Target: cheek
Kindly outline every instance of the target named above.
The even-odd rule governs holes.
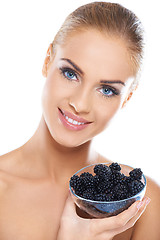
[[[62,86],[60,84],[58,80],[60,80],[55,76],[56,77],[48,76],[45,83],[42,94],[42,106],[45,107],[49,107],[55,104],[62,96],[63,94],[64,96],[64,90]]]
[[[100,105],[97,107],[96,116],[97,119],[95,120],[100,123],[98,124],[100,125],[102,129],[103,128],[107,127],[110,122],[112,119],[116,114],[120,108],[121,104],[121,98],[119,97],[116,99],[109,99],[105,101],[109,101],[106,104]]]
[[[41,97],[42,103],[43,111],[47,110],[50,106],[52,102],[51,100],[52,90],[48,81],[46,79],[46,82],[43,89],[42,94],[42,99]]]
[[[54,87],[53,84],[54,81],[49,81],[49,79],[46,79],[46,82],[43,89],[42,93],[41,102],[43,114],[46,120],[47,121],[48,121],[52,120],[53,114],[54,104],[55,106],[56,102],[57,97],[55,96],[56,92]]]

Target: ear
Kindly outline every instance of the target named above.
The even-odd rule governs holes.
[[[131,91],[126,98],[123,103],[121,108],[124,108],[132,96],[133,95],[133,91]]]
[[[53,47],[52,43],[51,43],[48,48],[44,62],[42,70],[42,73],[44,77],[47,77],[47,75],[49,67],[51,60],[51,58],[53,54]]]

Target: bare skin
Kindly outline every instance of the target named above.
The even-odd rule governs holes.
[[[27,239],[36,240],[57,240],[57,236],[60,226],[61,218],[68,195],[68,184],[57,183],[53,181],[53,178],[42,176],[42,173],[38,175],[34,168],[29,174],[23,169],[27,168],[32,169],[30,165],[27,161],[28,159],[23,157],[23,168],[19,166],[16,162],[21,162],[21,156],[25,147],[25,146],[19,149],[0,157],[0,166],[2,170],[0,174],[1,182],[0,189],[1,187],[0,221],[0,235],[2,240],[29,240]],[[159,219],[157,212],[158,202],[156,199],[157,202],[150,203],[146,212],[147,220],[144,218],[141,223],[140,219],[136,226],[130,228],[124,232],[114,237],[114,240],[129,240],[135,230],[135,234],[142,233],[144,238],[131,238],[134,239],[147,239],[148,233],[146,233],[148,222],[154,226]],[[146,195],[153,199],[153,198],[157,199],[158,195],[155,191],[159,189],[152,181],[149,184]],[[94,154],[97,156],[96,162],[107,162],[109,161],[102,156]],[[136,229],[143,227],[145,231],[139,231]],[[152,219],[152,215],[150,213],[150,209],[156,218]],[[86,215],[79,214],[82,218]],[[30,157],[32,157],[32,153],[30,153]],[[157,239],[156,236],[152,239]],[[146,226],[144,223],[147,222]]]
[[[71,240],[77,238],[77,230],[84,233],[84,240],[108,240],[112,239],[121,240],[128,240],[151,239],[158,240],[159,235],[158,231],[159,215],[160,211],[159,206],[159,200],[160,192],[159,188],[156,184],[149,180],[146,195],[152,199],[151,203],[147,207],[147,197],[144,201],[140,209],[137,208],[137,203],[130,208],[120,216],[116,218],[104,221],[100,220],[96,223],[92,221],[92,229],[96,229],[94,226],[98,223],[102,230],[99,234],[95,231],[91,232],[83,227],[87,220],[77,216],[73,203],[68,197],[68,183],[71,176],[79,169],[92,163],[103,162],[109,162],[106,158],[96,153],[92,147],[92,138],[103,131],[109,124],[113,117],[122,106],[124,101],[127,97],[128,90],[130,86],[133,75],[129,60],[129,56],[126,48],[124,42],[114,39],[108,39],[97,32],[88,31],[88,33],[73,35],[65,46],[58,46],[54,57],[50,46],[45,61],[43,72],[46,77],[46,81],[42,97],[42,102],[43,114],[39,125],[36,131],[30,140],[20,148],[13,151],[0,157],[0,235],[2,240]],[[70,130],[63,125],[58,117],[58,107],[91,122],[93,122],[84,129],[79,131]],[[74,79],[66,79],[60,72],[59,68],[72,66],[68,63],[60,58],[70,59],[75,63],[84,71],[84,77],[80,73],[65,75],[68,78],[72,77]],[[113,94],[112,88],[114,87],[121,94],[110,97],[102,96],[104,93],[99,83],[100,79],[108,79],[115,83],[109,83],[107,94]],[[155,230],[153,234],[148,227],[149,223]],[[73,221],[77,223],[73,229]],[[154,219],[150,214],[152,212]]]

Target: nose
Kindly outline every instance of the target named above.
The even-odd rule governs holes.
[[[84,91],[85,90],[80,91],[80,90],[75,92],[74,96],[71,96],[69,101],[69,105],[72,106],[77,113],[89,113],[91,109],[92,103],[92,98],[89,93],[90,92],[86,90]]]

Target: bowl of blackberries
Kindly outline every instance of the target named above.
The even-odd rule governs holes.
[[[116,162],[111,163],[101,163],[93,164],[83,168],[78,171],[70,178],[69,185],[72,197],[75,203],[80,210],[86,213],[93,218],[102,218],[107,217],[114,216],[129,208],[134,202],[138,200],[142,200],[145,194],[146,188],[146,179],[141,169],[142,168],[133,168],[129,166],[123,164],[119,164]]]

